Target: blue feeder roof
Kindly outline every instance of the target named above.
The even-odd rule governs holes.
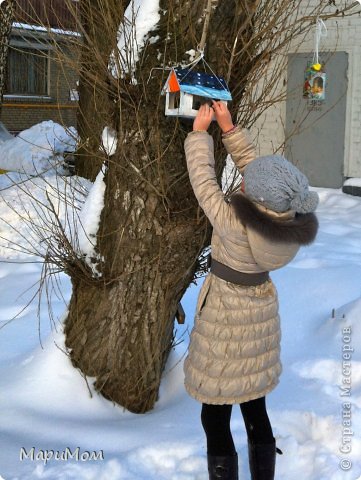
[[[204,97],[228,101],[232,100],[232,97],[224,78],[204,73],[200,73],[192,70],[176,68],[178,69],[174,69],[181,91],[189,94],[202,96]]]

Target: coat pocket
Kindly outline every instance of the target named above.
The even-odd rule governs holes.
[[[205,280],[203,284],[200,292],[198,297],[196,311],[196,316],[199,316],[206,303],[207,298],[209,293],[211,280],[211,277],[212,276],[208,275]]]

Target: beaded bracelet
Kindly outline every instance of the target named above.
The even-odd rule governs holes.
[[[236,130],[237,126],[236,125],[234,126],[229,130],[223,133],[222,136],[224,136],[222,137],[227,136],[232,133]]]

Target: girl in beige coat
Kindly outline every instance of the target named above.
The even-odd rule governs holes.
[[[249,459],[252,480],[272,480],[274,476],[276,449],[275,440],[266,410],[265,397],[278,383],[282,368],[280,360],[280,326],[277,292],[267,272],[284,266],[293,259],[301,246],[313,242],[317,231],[317,220],[314,214],[318,200],[317,194],[309,191],[306,177],[282,156],[257,157],[247,130],[234,126],[227,107],[220,102],[213,102],[213,107],[202,105],[185,143],[186,158],[190,179],[196,198],[213,226],[211,246],[212,261],[211,269],[202,286],[197,303],[195,322],[191,335],[188,355],[184,363],[185,387],[191,396],[202,403],[201,421],[207,438],[209,479],[238,480],[238,459],[230,429],[232,404],[240,404],[248,437]],[[242,191],[226,199],[217,182],[214,169],[213,139],[207,131],[214,114],[223,134],[223,143],[243,176]]]

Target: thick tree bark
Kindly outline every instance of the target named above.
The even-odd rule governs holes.
[[[0,4],[0,114],[3,101],[3,97],[6,78],[7,56],[13,17],[15,4],[15,0],[6,0]]]
[[[73,363],[85,374],[96,378],[95,386],[104,396],[134,412],[141,413],[152,408],[157,398],[161,375],[172,343],[174,316],[177,305],[193,277],[200,252],[209,242],[211,230],[195,199],[188,179],[183,148],[184,139],[191,126],[191,122],[164,118],[164,100],[159,94],[168,73],[152,73],[152,67],[180,61],[184,52],[195,46],[200,38],[202,25],[198,21],[207,2],[182,0],[171,2],[160,0],[161,18],[151,41],[142,51],[135,74],[137,85],[130,84],[128,78],[122,78],[114,89],[120,92],[118,104],[118,150],[109,162],[106,177],[105,206],[102,213],[97,249],[101,258],[102,280],[86,281],[73,275],[73,294],[65,327],[66,341]],[[225,59],[232,48],[235,36],[241,29],[244,36],[252,34],[248,14],[244,10],[245,2],[227,0],[220,2],[214,2],[207,58],[216,72],[225,73]],[[253,52],[249,50],[247,56],[238,56],[232,66],[230,84],[236,85],[241,70],[244,79],[251,66]],[[219,173],[225,156],[221,148],[220,135],[216,135],[215,151]],[[233,104],[233,111],[237,109],[241,97],[237,96]],[[159,52],[163,52],[162,61],[158,60]],[[258,2],[247,2],[254,6]]]

